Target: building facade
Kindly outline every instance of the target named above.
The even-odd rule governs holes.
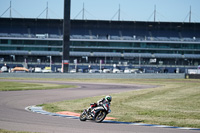
[[[194,66],[200,64],[200,23],[189,23],[167,22],[161,22],[117,21],[75,20],[71,20],[70,51],[70,62],[73,63],[75,59],[79,63],[99,63],[101,60],[103,64],[121,64],[144,65],[179,65]],[[62,59],[62,30],[63,20],[53,19],[30,19],[8,18],[0,18],[0,58],[2,61],[15,62],[23,62],[25,59],[29,62],[49,62],[50,56],[53,63],[61,63]]]

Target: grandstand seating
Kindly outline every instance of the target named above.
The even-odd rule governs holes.
[[[188,54],[184,54],[184,57],[187,58],[192,58],[193,59],[200,58],[200,55]]]
[[[134,22],[126,21],[122,22],[114,21],[102,21],[86,20],[88,21],[82,20],[71,20],[71,39],[100,39],[123,40],[141,40],[164,41],[199,41],[200,35],[200,23],[181,23],[159,22],[161,23],[153,22]],[[1,18],[0,27],[0,37],[36,37],[35,34],[49,34],[48,38],[62,38],[62,25],[63,21],[62,20],[28,19],[14,19],[10,20],[9,18]],[[190,28],[194,26],[196,28]]]
[[[137,65],[137,60],[141,58],[145,63],[149,63],[149,59],[159,58],[159,60],[165,64],[171,64],[178,63],[182,65],[186,63],[185,58],[193,64],[199,62],[200,57],[199,53],[200,37],[200,23],[186,23],[164,22],[148,22],[116,21],[82,20],[71,20],[70,39],[71,39],[70,52],[71,59],[69,60],[77,59],[82,63],[85,57],[90,57],[90,62],[97,62],[97,60],[108,57],[107,62],[113,63],[114,59],[117,62],[128,62],[130,58]],[[24,58],[29,57],[30,61],[40,59],[45,63],[47,56],[53,56],[54,62],[61,62],[62,51],[63,27],[63,20],[53,19],[42,19],[4,18],[0,18],[0,41],[1,47],[0,54],[5,60],[12,61],[11,55],[16,55],[16,61],[24,61]],[[157,59],[157,64],[161,64],[158,61]],[[180,60],[176,62],[177,58]]]
[[[3,54],[8,55],[6,54],[13,55],[28,55],[28,51],[19,51],[15,50],[11,51],[5,51],[7,50],[1,51],[0,49],[0,54],[5,55]]]
[[[31,51],[31,53],[29,54],[34,55],[45,55],[46,57],[46,55],[59,56],[60,54],[60,52],[58,51]]]
[[[156,58],[160,57],[158,58],[182,58],[182,55],[180,54],[156,54],[158,53],[154,54],[154,57]]]
[[[70,52],[70,55],[73,56],[90,56],[91,53],[89,52]]]
[[[124,55],[123,53],[124,57],[133,57],[140,58],[138,57],[145,58],[152,58],[152,54],[148,53],[124,53]]]
[[[121,57],[121,53],[116,53],[102,52],[93,52],[93,56],[100,57],[106,57],[104,56],[109,57]]]

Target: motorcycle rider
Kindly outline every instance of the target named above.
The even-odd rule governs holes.
[[[112,102],[112,97],[110,95],[106,95],[108,96],[105,96],[105,98],[103,98],[98,101],[97,102],[97,107],[100,106],[102,106],[104,104],[108,104],[108,105],[110,109],[111,100]],[[93,112],[89,115],[92,117],[94,116],[94,112],[93,114],[94,111],[93,111],[95,107],[90,106],[87,110],[87,112]],[[112,111],[109,109],[108,113],[109,113]],[[95,104],[95,103],[94,102],[94,104]]]

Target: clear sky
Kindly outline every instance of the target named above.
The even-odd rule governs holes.
[[[155,4],[156,6],[156,21],[179,22],[189,22],[189,17],[190,5],[191,7],[192,15],[191,22],[200,22],[200,0],[71,0],[71,19],[82,19],[82,14],[81,10],[83,9],[83,2],[85,9],[85,14],[84,18],[90,20],[88,19],[101,20],[118,20],[118,16],[117,12],[120,4],[120,11],[121,9],[120,18],[121,20],[136,21],[153,21],[154,19],[153,15],[154,9]],[[48,18],[53,18],[57,19],[58,18],[63,19],[63,6],[64,0],[12,0],[12,17],[25,18],[46,18],[46,12],[42,13],[47,6],[48,1]],[[10,10],[6,11],[10,6],[10,0],[0,0],[0,17],[10,17]]]

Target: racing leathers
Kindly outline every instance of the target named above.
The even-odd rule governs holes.
[[[93,117],[94,116],[94,112],[93,114],[95,108],[103,105],[103,104],[107,104],[109,109],[108,113],[110,113],[111,112],[110,107],[110,102],[108,101],[104,98],[100,99],[99,102],[98,100],[96,104],[98,105],[96,107],[90,106],[87,110],[87,112],[91,112],[91,115],[89,116]],[[93,103],[93,105],[94,105],[94,104]]]
[[[110,113],[111,112],[110,108],[110,104],[112,104],[104,98],[100,99],[98,102],[97,100],[97,105],[100,106],[102,106],[104,104],[108,104],[109,111],[107,112]]]

